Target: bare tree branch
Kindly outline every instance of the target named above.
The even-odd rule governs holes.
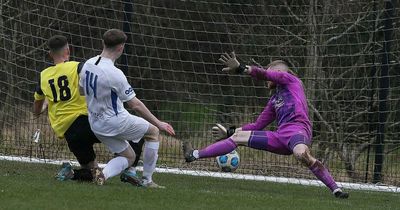
[[[318,118],[328,129],[331,133],[335,133],[335,131],[331,125],[326,121],[316,108],[310,103],[308,103],[310,108],[312,109],[314,113]]]
[[[295,19],[301,23],[304,23],[305,22],[304,19],[301,18],[294,13],[288,4],[287,0],[285,0],[284,3],[284,5],[287,10],[291,16],[295,18]]]
[[[394,127],[398,125],[400,125],[400,121],[395,123],[394,123],[388,126],[388,128],[390,128]]]
[[[271,25],[274,27],[287,33],[291,35],[301,41],[307,43],[309,43],[309,41],[303,38],[298,35],[297,35],[292,32],[281,27],[276,25]]]
[[[336,24],[335,26],[331,26],[323,30],[323,33],[326,33],[327,31],[337,29],[338,27]]]
[[[371,13],[367,12],[362,17],[358,16],[357,20],[345,30],[340,34],[336,36],[332,37],[325,42],[324,45],[327,45],[333,41],[339,39],[349,32],[350,31],[356,26],[370,14]]]
[[[347,124],[351,122],[351,120],[357,117],[365,114],[368,113],[368,110],[364,110],[362,111],[357,111],[357,113],[348,118],[345,122],[345,124]]]
[[[3,22],[5,23],[9,23],[7,22],[13,21],[18,18],[26,14],[28,14],[32,13],[37,12],[40,10],[38,9],[34,9],[32,10],[28,10],[18,14],[19,15],[14,16],[10,18],[5,21]]]

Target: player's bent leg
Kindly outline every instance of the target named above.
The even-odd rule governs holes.
[[[236,144],[240,146],[248,146],[248,143],[252,132],[250,131],[242,131],[240,130],[235,133],[230,137],[235,143]]]
[[[149,124],[149,125],[145,134],[144,133],[144,138],[146,142],[151,141],[159,141],[159,129],[155,126],[151,124]]]
[[[135,159],[136,155],[134,151],[131,146],[128,146],[127,149],[122,152],[117,154],[118,155],[121,157],[126,157],[124,158],[128,159],[128,163],[127,167],[123,168],[126,165],[121,165],[121,168],[115,169],[113,170],[116,172],[120,170],[122,171],[120,178],[120,179],[122,182],[126,182],[131,184],[134,186],[142,186],[142,180],[137,177],[136,173],[134,173],[131,171],[129,166],[131,166]],[[116,175],[120,174],[118,173],[119,174],[114,174]]]
[[[348,198],[349,194],[345,192],[342,191],[337,185],[332,176],[326,167],[318,160],[313,157],[307,145],[303,144],[297,144],[293,149],[293,153],[297,160],[298,160],[310,169],[313,174],[328,187],[337,198]]]
[[[248,147],[255,149],[267,151],[277,154],[284,155],[290,155],[292,154],[292,150],[290,150],[287,146],[286,142],[281,139],[284,139],[278,132],[274,131],[252,131],[248,141]]]
[[[128,145],[126,149],[119,153],[117,153],[116,152],[117,156],[124,157],[126,158],[128,162],[128,166],[133,164],[134,161],[136,157],[136,155],[134,151],[130,145]],[[127,168],[126,166],[125,168]]]
[[[93,179],[91,172],[91,169],[99,167],[96,160],[96,155],[93,149],[93,145],[100,142],[92,131],[89,124],[87,116],[82,115],[77,118],[64,134],[66,140],[68,144],[69,150],[73,153],[80,164],[82,169],[74,169],[74,175],[71,180],[84,181],[92,181]]]
[[[157,184],[152,180],[152,176],[155,170],[158,157],[159,143],[159,129],[155,126],[151,124],[150,123],[146,133],[144,137],[145,141],[144,145],[143,164],[143,177],[142,175],[143,182],[143,186],[149,188],[166,188],[163,186],[161,186]]]
[[[134,163],[133,162],[132,167],[136,167],[137,166],[139,161],[140,161],[140,157],[143,149],[143,146],[145,142],[144,138],[141,138],[139,142],[135,143],[137,142],[129,141],[129,143],[134,151],[136,155],[136,157]]]
[[[143,146],[145,141],[144,138],[141,138],[139,142],[129,141],[128,141],[130,145],[134,151],[136,155],[135,159],[132,165],[126,169],[124,171],[121,175],[121,177],[120,177],[122,182],[126,182],[126,176],[133,177],[131,176],[138,177],[138,175],[136,169],[137,166],[140,160],[141,152],[142,154]],[[143,162],[142,163],[143,165]]]
[[[317,160],[312,156],[310,151],[307,145],[303,144],[297,144],[293,149],[293,154],[297,160],[301,162],[303,164],[308,167],[311,167]]]
[[[119,174],[130,165],[134,162],[135,154],[133,150],[126,141],[122,141],[124,142],[119,142],[121,146],[124,145],[127,147],[120,152],[114,150],[109,147],[110,150],[118,155],[118,156],[110,160],[107,164],[105,168],[101,171],[102,173],[99,172],[98,168],[93,169],[93,178],[95,183],[99,185],[103,185],[105,181],[106,180]],[[118,141],[113,142],[117,144],[118,144]],[[103,143],[106,142],[103,138]]]
[[[238,131],[232,136],[228,138],[214,143],[202,149],[197,150],[193,149],[193,148],[190,142],[184,142],[182,146],[183,147],[183,151],[186,162],[191,162],[197,159],[204,158],[214,157],[229,153],[238,147],[238,145],[247,146],[251,133],[250,131]]]

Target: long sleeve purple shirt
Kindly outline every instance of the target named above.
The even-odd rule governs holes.
[[[311,133],[312,127],[309,119],[307,102],[302,84],[302,82],[295,76],[289,73],[281,71],[277,71],[269,69],[267,70],[253,66],[252,65],[251,77],[261,80],[266,80],[274,82],[277,86],[275,94],[271,97],[266,106],[255,122],[242,126],[242,130],[263,130],[268,125],[276,119],[278,127],[278,132],[283,129],[304,129],[306,132],[309,138],[311,138]]]

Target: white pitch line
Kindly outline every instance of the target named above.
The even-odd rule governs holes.
[[[322,182],[315,180],[292,178],[280,177],[266,176],[246,174],[228,173],[194,170],[190,170],[175,168],[156,168],[156,172],[163,173],[177,174],[184,175],[199,176],[220,178],[237,179],[244,180],[265,181],[269,182],[297,184],[303,185],[314,186],[325,186]],[[343,188],[357,190],[377,191],[384,192],[389,192],[400,193],[400,187],[384,185],[366,184],[355,183],[341,182],[336,183]],[[60,165],[64,162],[69,162],[75,166],[79,166],[79,163],[75,161],[61,160],[57,160],[34,158],[27,157],[5,156],[0,156],[0,160],[16,161],[20,162],[37,163],[42,163]],[[137,167],[138,171],[143,171],[142,167]],[[99,164],[100,167],[104,167],[106,164]]]

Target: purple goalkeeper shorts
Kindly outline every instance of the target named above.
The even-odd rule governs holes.
[[[311,145],[311,137],[309,137],[303,129],[291,129],[287,128],[282,130],[274,131],[252,131],[251,135],[249,139],[248,146],[255,149],[264,150],[274,153],[284,155],[291,155],[293,152],[293,148],[298,144]]]

